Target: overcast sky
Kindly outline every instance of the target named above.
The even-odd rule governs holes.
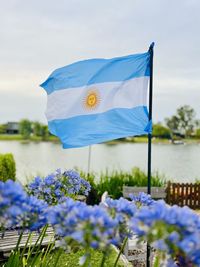
[[[54,69],[82,59],[101,57],[107,58],[143,52],[147,50],[151,42],[155,41],[153,115],[154,121],[161,121],[174,113],[179,106],[189,104],[195,109],[200,119],[200,0],[53,0],[0,0],[0,99],[0,122],[14,121],[24,118],[45,122],[46,94],[39,86]]]

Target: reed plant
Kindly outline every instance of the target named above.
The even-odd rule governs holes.
[[[135,167],[130,171],[119,171],[117,170],[110,173],[108,171],[104,172],[101,173],[99,179],[97,179],[97,177],[94,172],[89,174],[89,175],[82,172],[81,171],[82,178],[83,176],[87,179],[88,179],[92,187],[96,192],[96,197],[97,197],[96,201],[97,203],[101,196],[106,190],[110,196],[115,199],[116,199],[120,198],[123,194],[123,185],[132,186],[144,187],[147,186],[147,174],[139,168]],[[151,185],[157,187],[161,187],[165,186],[166,182],[165,177],[156,172],[152,174],[151,181]]]

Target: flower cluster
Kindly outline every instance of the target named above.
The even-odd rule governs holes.
[[[125,216],[129,218],[133,217],[136,211],[136,207],[134,203],[129,201],[128,200],[121,197],[120,199],[116,200],[112,199],[108,197],[105,202],[108,208],[114,211],[116,215],[116,216],[120,216],[120,215],[124,217]]]
[[[117,243],[118,241],[115,237],[116,229],[118,226],[118,221],[110,216],[104,207],[98,206],[89,206],[82,202],[72,200],[69,197],[66,201],[60,204],[49,209],[48,215],[48,219],[49,223],[53,226],[57,235],[63,238],[62,241],[72,239],[84,247],[87,248],[91,247],[96,249],[97,248],[105,249],[107,247],[111,244]]]
[[[87,196],[91,188],[90,184],[82,178],[80,176],[77,172],[72,170],[66,171],[63,173],[58,169],[53,173],[45,177],[46,178],[35,177],[34,181],[30,183],[27,187],[28,189],[28,193],[35,196],[40,199],[44,199],[48,204],[52,205],[56,204],[60,202],[65,198],[63,197],[70,196],[80,194],[86,195]]]
[[[102,205],[96,206],[89,206],[82,202],[77,201],[65,196],[79,193],[81,192],[87,194],[90,187],[88,183],[81,178],[75,171],[67,171],[63,173],[56,171],[55,173],[48,176],[43,179],[36,177],[33,183],[29,184],[28,189],[32,195],[28,195],[20,184],[9,180],[6,183],[0,182],[0,230],[10,228],[14,228],[34,230],[39,229],[48,223],[53,226],[56,234],[66,246],[72,240],[82,246],[88,251],[90,247],[107,251],[110,244],[119,244],[123,239],[128,237],[132,234],[136,234],[141,240],[145,240],[161,253],[161,258],[167,260],[166,266],[173,266],[173,262],[177,259],[181,266],[200,266],[200,217],[187,207],[169,206],[162,200],[154,201],[148,195],[141,193],[136,197],[133,196],[131,202],[121,197],[118,201],[107,197]],[[47,202],[54,205],[48,206]]]
[[[130,218],[132,218],[137,210],[137,209],[136,205],[132,202],[128,201],[127,199],[121,198],[117,200],[114,200],[108,197],[109,198],[106,198],[104,205],[106,207],[109,214],[118,221],[118,238],[122,243],[125,237],[131,237],[132,234],[128,228],[128,226]]]
[[[28,196],[20,184],[12,181],[13,180],[9,180],[4,183],[0,182],[0,229],[17,228],[34,230],[39,229],[44,226],[47,222],[46,215],[45,217],[45,212],[48,206],[44,201],[40,200],[33,196]]]
[[[177,259],[182,261],[182,266],[190,266],[190,263],[194,264],[198,266],[200,265],[200,217],[191,210],[186,207],[181,208],[177,206],[170,207],[163,201],[156,201],[150,206],[145,206],[138,210],[137,214],[135,216],[131,221],[131,228],[136,234],[149,242],[157,249],[164,252],[166,254],[170,255],[170,259]]]
[[[154,204],[154,200],[151,197],[151,196],[143,192],[139,192],[139,194],[137,196],[133,194],[130,194],[129,196],[131,200],[135,202],[135,203],[138,207],[143,206],[148,206],[152,204],[153,202]]]
[[[65,178],[66,183],[68,184],[68,193],[71,194],[82,194],[86,196],[87,196],[91,189],[89,182],[80,177],[79,173],[73,170],[68,170],[63,173],[63,175]]]

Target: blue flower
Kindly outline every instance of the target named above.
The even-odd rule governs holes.
[[[171,243],[175,243],[176,244],[180,239],[180,234],[178,232],[174,231],[173,232],[169,234],[167,238]]]
[[[119,213],[125,215],[129,217],[134,216],[135,213],[137,209],[134,203],[127,200],[128,199],[121,198],[118,200],[114,200],[110,198],[106,198],[105,204],[106,204],[109,209],[111,209],[115,210],[115,211],[118,215]]]
[[[134,218],[131,218],[130,228],[139,236],[143,239],[145,239],[158,249],[165,251],[166,255],[170,255],[171,259],[174,259],[179,253],[186,264],[183,266],[189,266],[188,263],[191,262],[195,265],[200,264],[200,230],[199,226],[200,224],[200,220],[199,216],[192,211],[187,207],[182,208],[175,206],[170,207],[163,201],[156,201],[149,206],[140,207],[136,213]]]
[[[45,212],[48,206],[45,202],[36,198],[31,196],[31,197],[27,195],[22,186],[18,183],[9,180],[4,183],[0,182],[0,229],[15,228],[20,228],[24,229],[24,228],[32,230],[39,229],[44,226],[47,222]]]
[[[66,171],[63,174],[59,168],[58,170],[57,170],[53,173],[43,178],[37,177],[34,180],[34,181],[27,186],[28,192],[28,193],[46,201],[51,205],[53,205],[61,202],[64,196],[65,197],[71,195],[82,194],[87,195],[91,188],[90,184],[86,181],[80,177],[80,175],[76,172],[72,170]]]
[[[162,250],[168,252],[168,247],[164,240],[160,239],[158,241],[157,239],[154,243],[153,241],[153,246],[155,249]]]
[[[89,206],[82,202],[74,201],[69,198],[61,204],[51,207],[48,211],[48,220],[50,224],[54,227],[56,234],[65,240],[66,238],[75,240],[84,247],[89,247],[91,246],[97,248],[104,248],[108,246],[113,242],[117,243],[117,237],[116,237],[118,226],[118,221],[112,218],[109,214],[106,209],[100,206]]]
[[[143,192],[139,192],[139,194],[137,196],[133,194],[130,194],[129,196],[131,200],[139,204],[143,205],[148,206],[154,203],[154,201],[151,197],[151,196]]]

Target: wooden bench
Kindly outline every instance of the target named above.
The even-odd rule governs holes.
[[[19,235],[18,231],[14,230],[6,230],[4,234],[2,235],[1,231],[0,234],[0,257],[7,257],[9,256],[11,251],[14,250],[17,244],[19,239]],[[50,227],[47,228],[44,239],[43,238],[41,246],[43,247],[48,245],[49,243],[54,241],[54,232],[52,228]],[[30,233],[28,231],[23,233],[21,240],[19,244],[19,248],[24,248],[28,239]],[[33,232],[29,242],[28,241],[28,246],[34,246],[39,237],[40,233],[36,232]]]
[[[123,186],[123,197],[128,198],[129,198],[130,193],[131,194],[138,195],[140,191],[141,192],[147,193],[147,187],[137,187],[127,186]],[[154,199],[165,199],[167,195],[166,190],[166,188],[162,187],[151,187],[151,197]]]

